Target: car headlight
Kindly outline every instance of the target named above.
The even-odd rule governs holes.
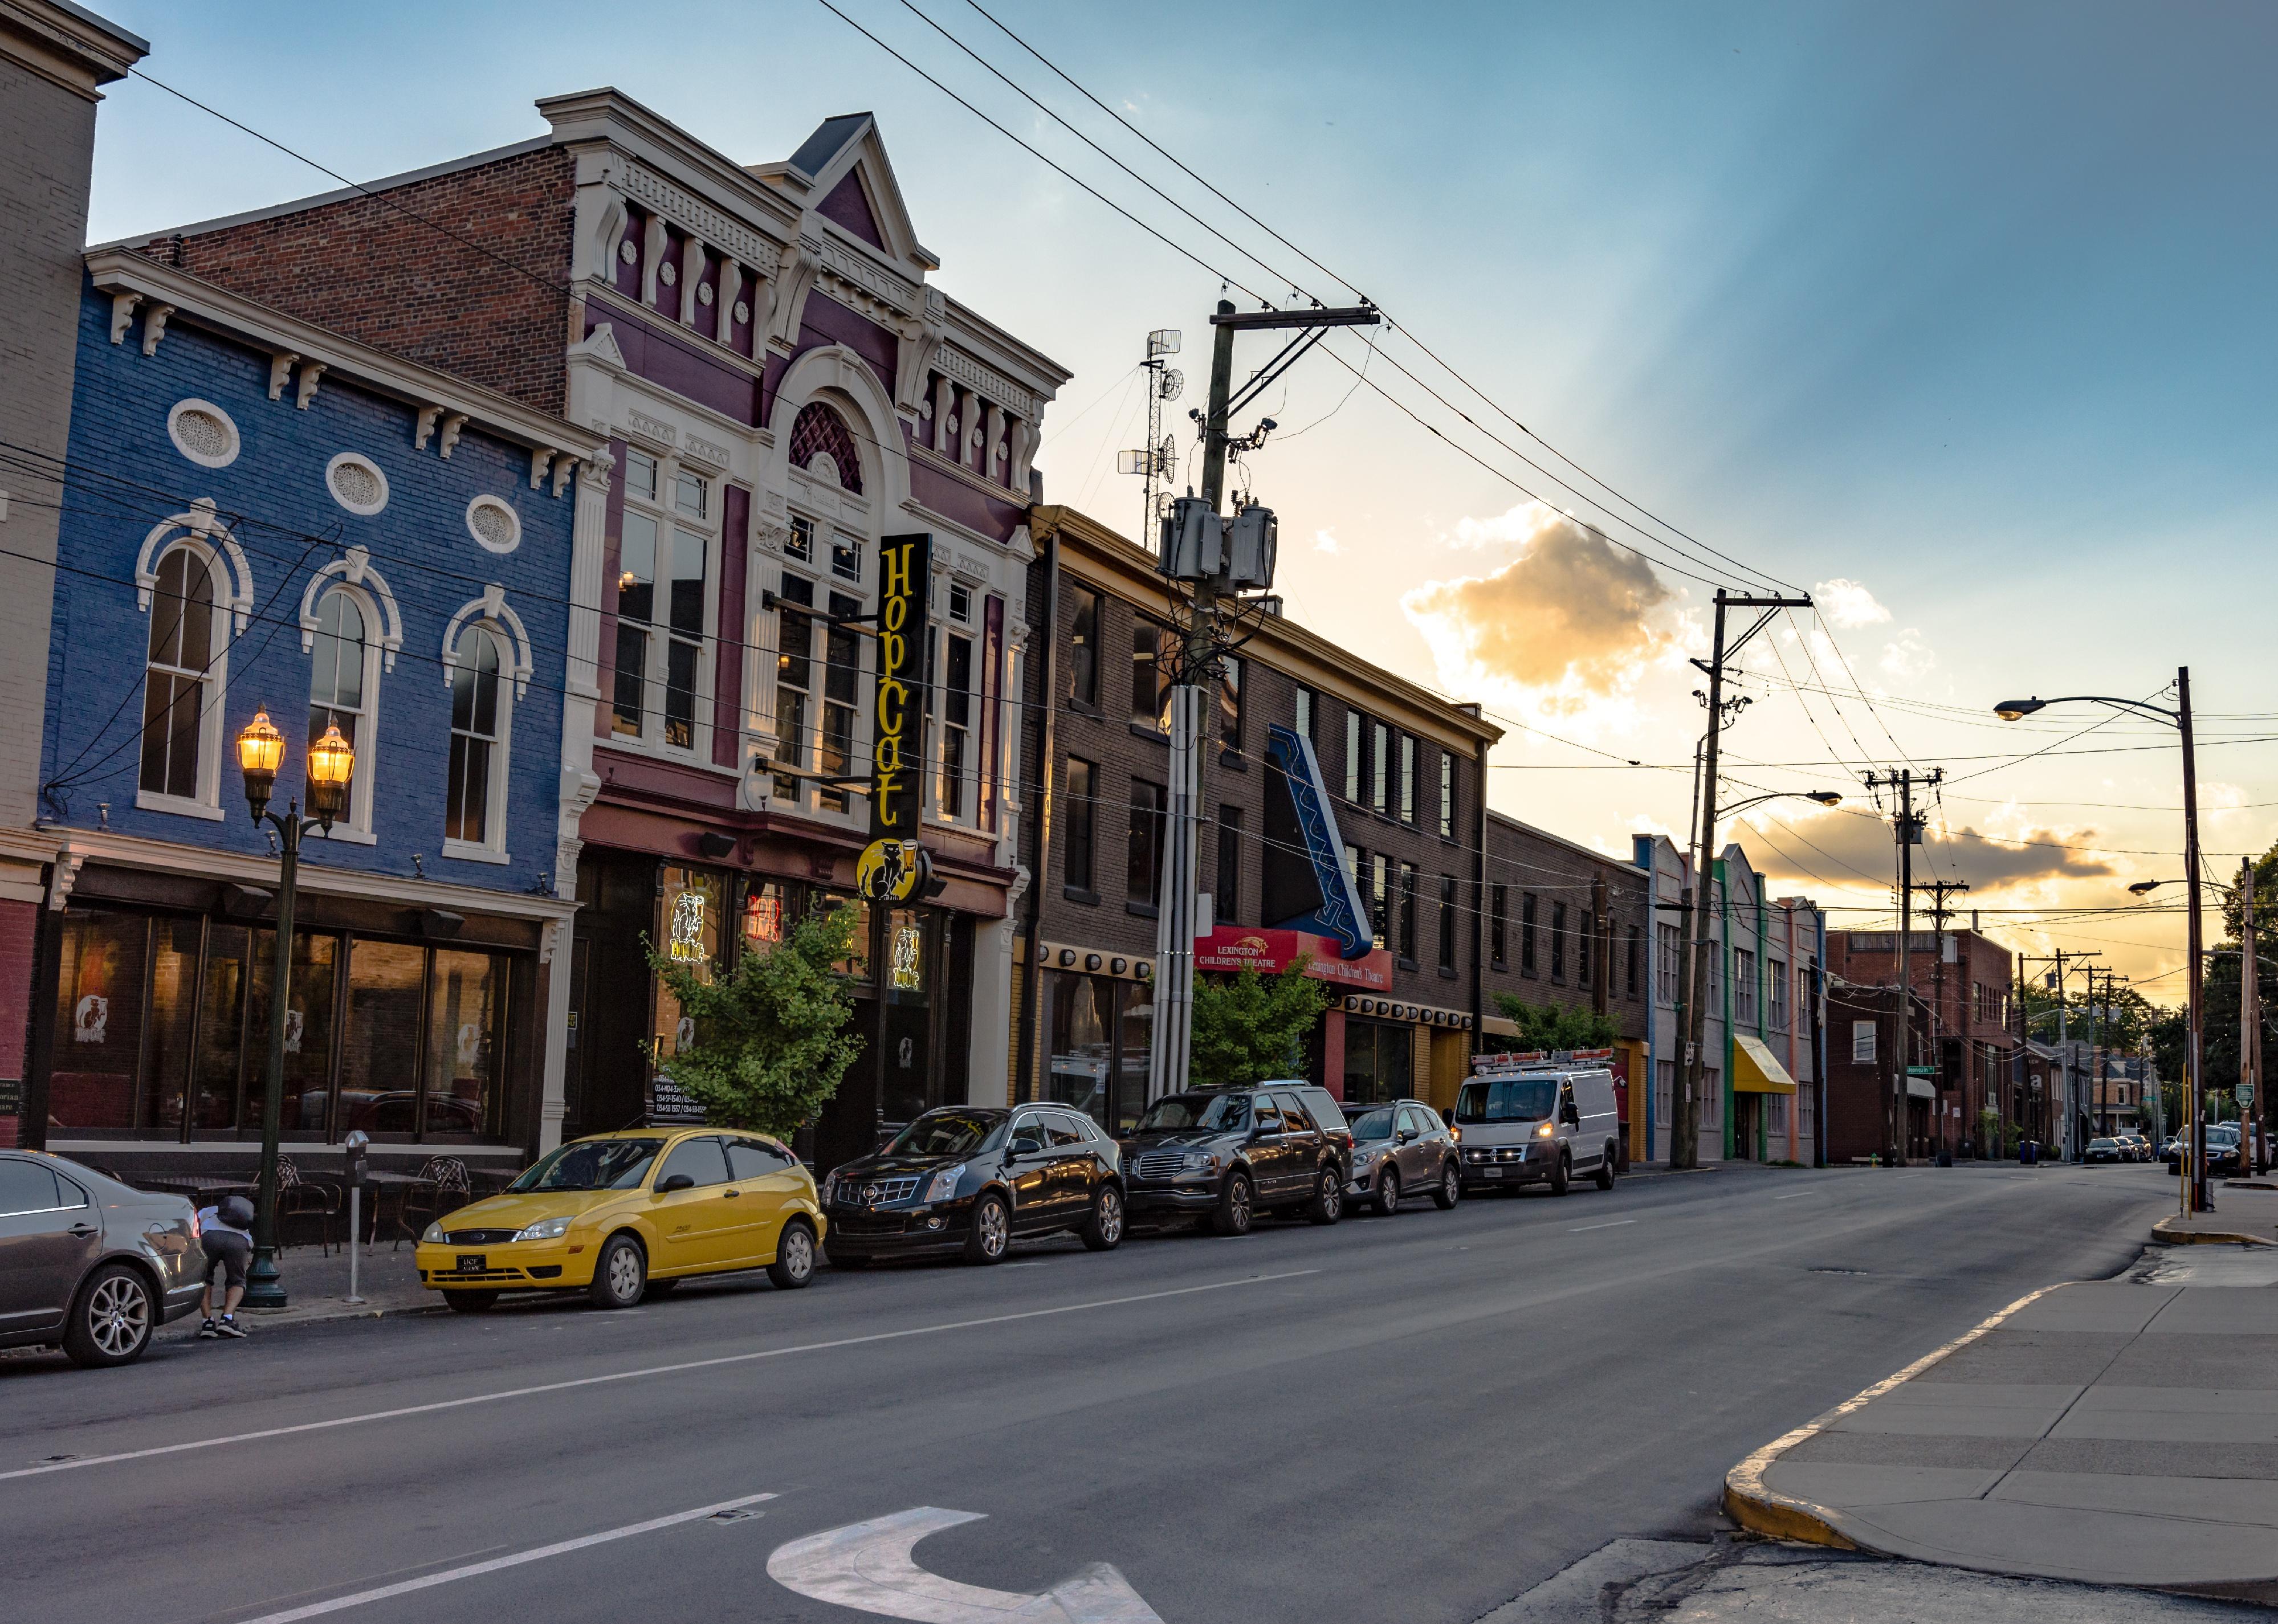
[[[520,1230],[511,1238],[515,1242],[545,1240],[557,1239],[565,1234],[574,1220],[569,1216],[558,1216],[540,1220]]]
[[[440,1220],[431,1224],[423,1233],[421,1239],[423,1244],[442,1244],[445,1239],[445,1232],[441,1224]]]
[[[1182,1166],[1186,1170],[1215,1171],[1219,1165],[1219,1158],[1215,1154],[1193,1151],[1189,1151],[1183,1156]]]
[[[954,1195],[959,1183],[967,1171],[968,1164],[960,1163],[936,1172],[929,1182],[923,1200],[928,1203],[947,1201]]]
[[[1356,1150],[1353,1160],[1357,1168],[1369,1164],[1382,1153],[1380,1148]]]

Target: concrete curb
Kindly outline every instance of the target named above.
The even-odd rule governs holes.
[[[248,1329],[267,1331],[283,1330],[306,1325],[448,1312],[447,1306],[438,1301],[388,1305],[343,1306],[322,1312],[302,1313],[288,1308],[273,1319],[262,1310],[242,1309]],[[198,1321],[195,1312],[162,1329],[159,1335],[178,1338],[185,1333],[177,1328],[187,1328],[187,1335],[195,1338]]]
[[[2181,1227],[2179,1219],[2171,1216],[2156,1223],[2152,1231],[2152,1240],[2158,1244],[2239,1244],[2265,1247],[2278,1245],[2271,1238],[2239,1232],[2212,1231],[2197,1231]]]
[[[2016,1300],[1958,1338],[1748,1456],[1727,1473],[1723,1499],[1727,1513],[1742,1527],[1770,1536],[1845,1550],[1865,1550],[1889,1556],[1851,1537],[1838,1527],[1832,1509],[1771,1491],[1763,1483],[1763,1474],[1783,1454],[1825,1430],[1835,1422],[1925,1372],[2045,1295],[2071,1282],[2062,1282],[2041,1288]]]

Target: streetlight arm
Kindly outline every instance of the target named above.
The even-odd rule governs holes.
[[[2052,705],[2068,703],[2097,703],[2138,712],[2162,719],[2172,725],[2181,725],[2181,711],[2155,705],[2144,701],[2113,697],[2082,695],[2007,702],[1997,707],[1997,713],[2006,720],[2015,720]]]

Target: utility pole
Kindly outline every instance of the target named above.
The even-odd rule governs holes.
[[[1273,515],[1261,507],[1245,506],[1230,524],[1219,516],[1228,453],[1257,449],[1276,425],[1270,417],[1238,440],[1229,437],[1228,422],[1334,327],[1379,324],[1383,318],[1373,307],[1241,312],[1222,298],[1213,315],[1212,362],[1206,411],[1195,412],[1203,441],[1202,493],[1175,500],[1161,528],[1157,567],[1173,583],[1185,583],[1192,592],[1181,629],[1170,698],[1169,778],[1158,909],[1155,1026],[1150,1060],[1149,1099],[1185,1088],[1189,1079],[1198,898],[1196,858],[1205,784],[1206,724],[1229,645],[1221,618],[1221,604],[1247,590],[1270,587],[1276,546]],[[1260,329],[1298,330],[1280,353],[1236,392],[1232,380],[1234,336],[1238,331]]]
[[[2073,1070],[2068,1033],[2068,1003],[2066,992],[2067,960],[2076,962],[2102,955],[2100,950],[2067,950],[2059,949],[2048,956],[2020,956],[2022,963],[2049,962],[2055,967],[2045,983],[2058,993],[2059,1048],[2063,1059],[2063,1084],[2061,1105],[2052,1108],[2062,1111],[2059,1122],[2061,1130],[2058,1142],[2060,1155],[2068,1161],[2081,1147],[2075,1145],[2078,1114],[2073,1100]]]
[[[1932,1064],[1938,1065],[1940,1084],[1944,1082],[1942,1025],[1944,1010],[1945,922],[1953,911],[1946,904],[1947,896],[1971,889],[1966,881],[1938,880],[1916,883],[1913,888],[1930,893],[1937,954],[1934,968],[1934,989],[1931,1009]],[[1938,1101],[1941,1117],[1950,1120],[1941,1086]],[[1967,1104],[1966,1078],[1957,1079],[1957,1091]],[[1942,1120],[1939,1135],[1940,1147],[1945,1147],[1948,1136]]]
[[[1727,663],[1782,609],[1812,607],[1811,598],[1736,596],[1720,589],[1715,598],[1716,620],[1710,661],[1692,661],[1709,680],[1704,700],[1708,718],[1701,772],[1701,814],[1692,886],[1686,898],[1685,933],[1689,947],[1684,1097],[1672,1102],[1672,1168],[1691,1168],[1698,1166],[1699,1101],[1705,1061],[1703,1048],[1711,941],[1706,931],[1706,919],[1714,896],[1708,872],[1715,858],[1720,741],[1724,705],[1723,685]],[[1728,643],[1725,615],[1730,608],[1759,609],[1763,612],[1747,630]]]
[[[2240,1176],[2251,1178],[2258,1170],[2259,1123],[2264,1109],[2259,1086],[2260,1033],[2254,873],[2251,858],[2243,858],[2237,896],[2240,908],[2241,968],[2240,1057],[2241,1145]]]
[[[1926,815],[1915,812],[1912,796],[1915,786],[1932,787],[1943,781],[1943,768],[1919,775],[1910,767],[1879,774],[1869,771],[1863,782],[1880,804],[1880,790],[1889,787],[1898,797],[1894,827],[1897,848],[1899,918],[1897,949],[1899,1041],[1897,1046],[1900,1060],[1888,1107],[1892,1166],[1903,1166],[1907,1159],[1906,1103],[1914,1060],[1911,1014],[1911,947],[1912,848],[1923,843]]]

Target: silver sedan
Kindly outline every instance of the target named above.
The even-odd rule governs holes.
[[[201,1296],[205,1262],[193,1208],[183,1197],[140,1191],[70,1160],[32,1151],[0,1150],[0,1346],[57,1346],[81,1366],[118,1366],[141,1356],[157,1326],[194,1310]]]

